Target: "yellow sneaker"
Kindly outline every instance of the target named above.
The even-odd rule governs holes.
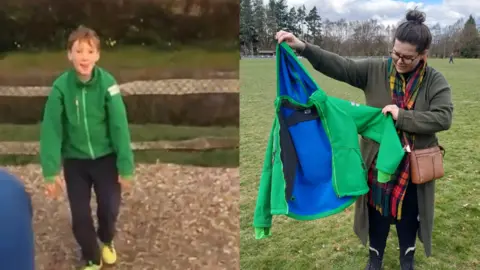
[[[103,243],[101,251],[102,255],[102,259],[105,264],[107,264],[111,265],[116,263],[117,257],[116,251],[112,241],[112,243],[109,244]]]
[[[100,270],[102,267],[102,262],[99,263],[101,264],[94,264],[93,262],[89,261],[85,267],[81,269],[84,270]]]

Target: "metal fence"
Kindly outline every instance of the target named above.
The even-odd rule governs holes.
[[[150,95],[155,94],[180,95],[200,93],[226,93],[239,92],[239,79],[167,79],[165,80],[140,80],[119,84],[121,91],[123,95]],[[0,86],[0,97],[5,96],[47,96],[51,89],[51,87],[41,86]]]
[[[127,110],[129,122],[133,124],[145,124],[152,123],[172,125],[201,126],[239,126],[239,113],[238,108],[240,87],[238,78],[230,79],[175,79],[151,80],[137,80],[118,84]],[[0,86],[0,124],[35,124],[40,122],[42,118],[46,99],[51,90],[51,86]]]

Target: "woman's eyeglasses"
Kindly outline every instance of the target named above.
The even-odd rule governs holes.
[[[392,57],[392,58],[396,63],[400,58],[404,64],[410,64],[420,55],[414,56],[405,56],[398,53],[394,51],[390,51],[390,53]]]

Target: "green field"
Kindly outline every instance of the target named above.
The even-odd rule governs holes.
[[[238,50],[226,50],[218,51],[187,47],[176,50],[165,50],[144,48],[136,46],[135,46],[102,51],[99,65],[111,70],[131,69],[131,70],[148,68],[171,69],[201,69],[201,68],[226,70],[234,70],[238,69]],[[19,72],[25,72],[25,70],[36,70],[40,72],[47,70],[62,70],[69,65],[66,56],[66,51],[47,52],[37,53],[29,53],[28,52],[14,52],[3,55],[0,62],[0,73]]]
[[[296,221],[283,217],[274,217],[271,238],[262,240],[255,240],[252,225],[253,213],[265,147],[272,123],[274,110],[273,103],[276,92],[275,59],[240,60],[241,84],[240,168],[241,177],[241,270],[276,269],[300,270],[315,269],[326,270],[330,269],[353,270],[364,269],[368,256],[368,251],[360,242],[353,232],[353,206],[339,214],[315,221],[305,222]],[[447,60],[432,59],[429,64],[445,75],[452,87],[454,106],[454,120],[450,130],[439,134],[440,141],[446,149],[445,165],[446,176],[437,182],[435,220],[433,236],[433,257],[425,258],[422,244],[417,240],[416,269],[480,269],[479,245],[480,241],[480,152],[480,135],[480,94],[477,79],[480,68],[480,60],[470,60],[456,59],[454,65],[449,65]],[[359,90],[328,78],[313,70],[309,63],[305,62],[313,77],[328,94],[353,101],[364,103],[363,93]],[[392,227],[384,257],[385,269],[399,269],[398,255],[398,242],[394,225]]]
[[[230,73],[226,76],[237,78],[238,64],[239,55],[237,50],[209,50],[198,48],[187,47],[176,50],[162,50],[135,46],[133,47],[124,47],[111,50],[102,51],[98,65],[106,69],[114,75],[119,83],[123,83],[138,80],[153,80],[187,78],[199,78],[206,79],[216,76],[217,71],[226,71]],[[66,58],[66,51],[42,52],[26,52],[20,51],[0,54],[0,85],[19,86],[29,85],[42,86],[51,86],[52,80],[71,65]]]
[[[157,150],[135,151],[135,160],[139,163],[156,163],[156,162],[181,164],[211,167],[238,167],[239,162],[238,149],[217,149],[219,150],[201,151],[194,152],[186,151],[179,151]],[[151,125],[130,125],[131,137],[134,142],[167,140],[170,141],[175,141],[192,139],[200,137],[221,137],[238,138],[238,127],[199,127],[177,126],[149,124]],[[38,141],[40,132],[39,125],[5,125],[0,125],[0,143],[3,141],[14,141],[19,142],[34,141]],[[0,165],[22,165],[30,163],[38,163],[38,156],[16,155],[0,155]]]

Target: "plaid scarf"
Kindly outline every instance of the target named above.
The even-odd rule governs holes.
[[[368,172],[368,183],[370,187],[370,191],[368,195],[369,204],[374,207],[384,216],[391,216],[400,221],[401,215],[402,204],[408,184],[410,176],[410,154],[407,153],[397,169],[396,173],[392,175],[392,180],[384,184],[377,181],[376,156]],[[422,59],[414,71],[407,79],[401,74],[396,71],[391,57],[388,61],[388,72],[392,102],[402,109],[407,110],[411,110],[414,106],[418,91],[423,79],[426,68],[426,62]],[[414,141],[414,137],[405,132],[396,129],[403,146],[407,145],[407,139],[409,145],[413,148]]]

